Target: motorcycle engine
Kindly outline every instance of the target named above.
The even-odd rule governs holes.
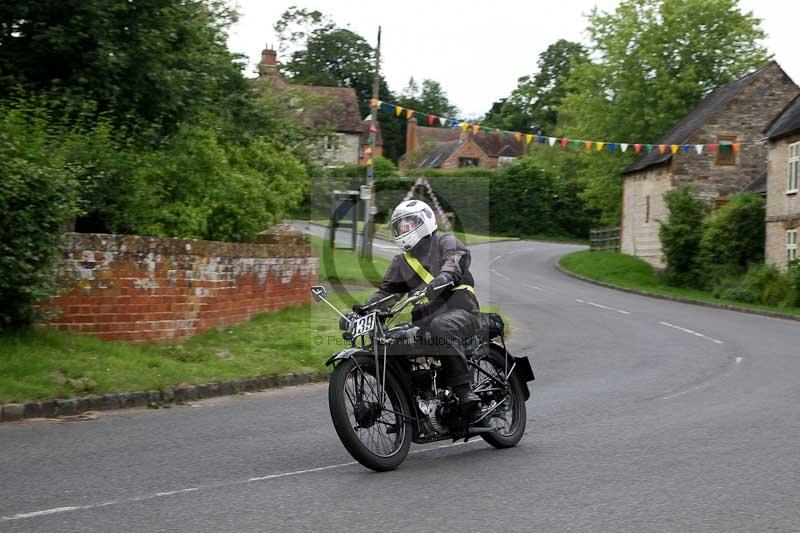
[[[442,425],[437,415],[441,409],[441,402],[437,399],[427,399],[418,398],[418,409],[426,418],[422,419],[422,424],[425,429],[424,433],[428,436],[436,436],[446,434],[449,430],[444,426]]]

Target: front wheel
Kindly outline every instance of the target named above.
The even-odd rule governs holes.
[[[519,377],[513,373],[506,382],[505,376],[510,364],[506,365],[503,353],[496,349],[486,347],[483,353],[472,360],[475,365],[472,369],[476,393],[481,396],[484,404],[496,408],[486,419],[489,425],[494,428],[494,432],[481,434],[482,438],[489,444],[497,448],[507,448],[515,446],[522,438],[525,432],[526,424],[526,409],[524,391],[525,385]]]
[[[408,402],[397,379],[389,371],[385,373],[386,380],[382,401],[380,391],[380,380],[376,377],[383,374],[382,364],[380,373],[376,373],[374,358],[360,355],[342,361],[335,369],[329,382],[329,403],[333,424],[340,439],[350,454],[362,465],[376,471],[394,470],[407,456],[412,439],[411,412]]]

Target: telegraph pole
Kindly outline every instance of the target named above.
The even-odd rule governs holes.
[[[366,185],[369,189],[369,197],[364,200],[365,209],[363,235],[362,238],[362,257],[367,260],[372,260],[373,217],[372,210],[376,204],[375,199],[374,172],[374,162],[377,132],[378,131],[377,120],[379,89],[380,50],[381,42],[381,28],[379,25],[376,53],[371,103],[371,118],[369,128],[370,152],[367,164],[367,172]]]

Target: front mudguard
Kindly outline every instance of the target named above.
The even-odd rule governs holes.
[[[351,347],[341,351],[335,354],[328,359],[324,365],[329,366],[336,361],[346,360],[357,355],[365,355],[370,357],[374,356],[373,352],[366,350],[362,348],[355,347]]]

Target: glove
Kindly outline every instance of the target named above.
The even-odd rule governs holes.
[[[442,291],[437,289],[452,282],[451,276],[445,273],[441,273],[432,280],[425,288],[427,297],[429,301],[432,301],[441,294]]]
[[[354,304],[352,308],[353,312],[358,316],[362,316],[364,313],[364,309],[365,305],[363,304]]]

